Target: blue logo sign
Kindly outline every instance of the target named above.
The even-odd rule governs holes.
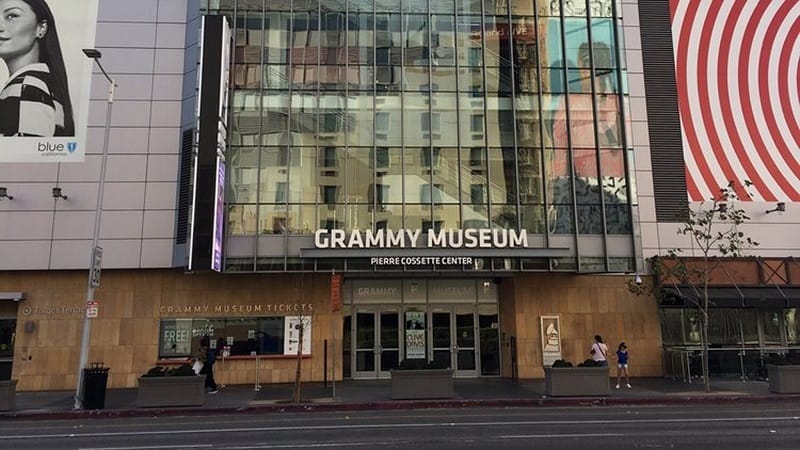
[[[67,148],[70,153],[73,153],[77,149],[78,143],[73,141],[74,142],[68,142],[67,144]]]

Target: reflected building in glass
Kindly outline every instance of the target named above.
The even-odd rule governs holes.
[[[430,1],[410,0],[289,0],[277,1],[208,1],[204,12],[231,16],[235,35],[229,134],[225,271],[374,270],[359,258],[301,258],[298,249],[309,246],[311,235],[318,229],[381,230],[515,229],[528,231],[529,247],[542,250],[523,257],[483,258],[469,270],[562,270],[582,272],[622,272],[636,270],[637,247],[632,228],[635,190],[629,175],[632,163],[625,130],[625,67],[619,42],[617,8],[612,0],[569,1],[537,0]]]

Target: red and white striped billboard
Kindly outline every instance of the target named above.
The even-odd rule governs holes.
[[[754,182],[752,196],[740,191],[742,199],[754,201],[800,201],[800,28],[800,0],[670,0],[679,107],[681,115],[688,192],[690,201],[703,201],[713,196],[730,180]]]

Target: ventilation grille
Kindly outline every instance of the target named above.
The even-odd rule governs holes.
[[[189,211],[191,203],[191,195],[192,189],[191,182],[192,178],[191,173],[192,169],[193,143],[194,129],[186,129],[182,134],[180,167],[179,190],[177,219],[176,244],[186,244],[188,233]]]
[[[658,222],[685,222],[688,218],[687,204],[688,200],[682,142],[681,127],[677,96],[669,0],[650,0],[645,2],[639,2],[639,13],[646,95],[653,182],[654,186],[656,217]]]

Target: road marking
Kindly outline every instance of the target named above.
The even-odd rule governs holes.
[[[139,446],[117,447],[87,447],[79,448],[79,450],[136,450],[159,449],[182,448],[186,449],[186,445],[160,445],[158,446]],[[192,444],[192,448],[210,448],[214,446],[210,444]]]
[[[607,433],[603,434],[594,433],[590,434],[545,434],[523,435],[502,435],[498,438],[505,439],[511,439],[534,438],[552,438],[575,437],[620,437],[626,435],[619,433]]]
[[[264,445],[238,446],[233,446],[219,447],[220,449],[231,450],[265,449],[290,448],[313,448],[336,447],[341,447],[348,448],[346,447],[364,446],[387,445],[387,442],[344,442],[342,443],[298,444],[286,444]]]
[[[416,428],[462,427],[532,426],[555,425],[623,425],[673,423],[688,423],[762,422],[798,420],[798,416],[781,416],[779,417],[749,417],[727,418],[692,418],[688,417],[672,419],[596,420],[535,421],[513,421],[467,422],[455,423],[451,422],[429,423],[406,423],[331,425],[316,425],[225,428],[190,430],[137,431],[78,433],[65,433],[22,435],[0,435],[0,440],[15,440],[36,439],[90,437],[177,435],[241,432],[267,432],[349,430],[367,429]]]

